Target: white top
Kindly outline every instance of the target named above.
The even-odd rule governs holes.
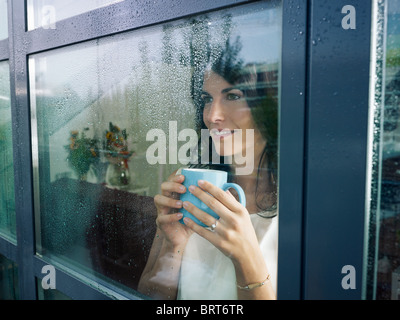
[[[189,239],[183,257],[178,292],[178,299],[185,300],[238,300],[237,294],[236,279],[234,268],[232,261],[207,240],[194,233]],[[278,217],[270,218],[265,218],[261,217],[256,214],[251,214],[251,218],[270,276],[270,280],[273,288],[276,294],[277,272],[278,226]]]

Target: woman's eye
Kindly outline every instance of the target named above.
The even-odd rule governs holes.
[[[211,103],[212,101],[212,97],[207,95],[202,95],[201,98],[202,102],[205,104]]]
[[[227,96],[227,100],[238,100],[242,98],[241,95],[233,93],[228,93]]]

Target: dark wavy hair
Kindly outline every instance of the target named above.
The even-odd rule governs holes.
[[[195,66],[192,77],[191,92],[193,101],[196,108],[196,118],[197,130],[206,129],[206,126],[203,120],[203,114],[204,104],[201,98],[205,71],[212,71],[222,77],[228,82],[238,87],[244,94],[253,117],[258,129],[267,142],[258,165],[258,170],[256,192],[256,202],[258,207],[265,217],[271,217],[276,215],[277,199],[278,163],[277,164],[278,144],[277,140],[278,132],[278,114],[277,83],[278,72],[277,68],[270,70],[266,64],[244,64],[242,60],[238,58],[238,54],[241,48],[240,42],[238,40],[231,46],[228,41],[225,50],[215,57],[210,54],[207,61],[200,65]],[[191,167],[206,167],[212,169],[224,170],[228,172],[230,181],[236,180],[229,164],[225,164],[224,157],[220,157],[219,163],[213,163],[211,157],[208,163],[201,163],[191,165]],[[265,184],[267,193],[263,193],[259,192],[261,184]],[[209,142],[211,156],[212,153],[211,137]]]

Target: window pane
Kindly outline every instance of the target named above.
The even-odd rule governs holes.
[[[11,111],[10,92],[9,69],[8,62],[0,62],[0,235],[11,237],[14,241],[16,237],[16,219],[15,212],[14,189],[13,149],[12,146],[12,134]]]
[[[87,0],[83,1],[79,0],[27,0],[28,24],[28,30],[31,30],[42,27],[46,29],[55,28],[55,23],[62,20],[93,10],[116,3],[124,1],[125,0]]]
[[[210,167],[230,171],[229,179],[245,188],[248,212],[253,213],[247,224],[253,223],[268,261],[268,271],[272,275],[269,284],[276,288],[277,220],[277,174],[278,88],[281,40],[280,7],[275,1],[267,4],[256,4],[195,17],[33,55],[29,58],[35,180],[37,253],[74,268],[100,275],[125,287],[136,290],[146,263],[151,261],[150,249],[156,236],[156,211],[154,195],[161,193],[161,184],[178,169],[187,166]],[[229,268],[229,284],[224,286],[226,297],[237,297],[232,262],[213,249],[209,261],[220,261],[214,277],[224,279],[224,269]],[[204,292],[190,292],[188,284],[191,255],[183,260],[179,299],[194,296],[202,300]],[[212,119],[212,100],[222,102],[223,113]],[[191,236],[188,245],[196,247],[198,239]],[[199,275],[206,269],[199,261]],[[263,261],[262,280],[267,269]],[[187,229],[178,221],[178,228]]]
[[[7,4],[7,0],[0,0],[0,40],[2,40],[8,38],[8,15]]]
[[[18,284],[18,276],[17,265],[13,262],[1,255],[0,256],[0,300],[18,300],[19,295]]]
[[[400,0],[391,0],[376,6],[375,13],[377,17],[376,74],[375,80],[376,89],[374,93],[375,101],[375,109],[372,142],[373,147],[371,157],[372,161],[371,172],[371,202],[368,214],[369,221],[368,254],[365,263],[367,272],[366,291],[366,298],[400,300],[400,122],[400,13]]]

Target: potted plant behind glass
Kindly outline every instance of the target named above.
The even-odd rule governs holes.
[[[80,135],[78,130],[71,131],[70,138],[70,144],[65,146],[66,150],[68,151],[67,162],[72,168],[75,172],[79,179],[85,181],[87,177],[87,174],[91,166],[96,166],[99,161],[99,157],[98,140],[86,137],[85,132],[89,130],[89,128],[85,128]]]
[[[129,171],[128,162],[130,158],[134,153],[129,151],[127,141],[128,136],[125,129],[122,130],[111,122],[109,124],[109,129],[105,131],[105,138],[103,142],[103,148],[104,148],[106,157],[109,162],[109,164],[106,175],[106,183],[112,186],[121,187],[125,187],[129,186],[131,178]]]

